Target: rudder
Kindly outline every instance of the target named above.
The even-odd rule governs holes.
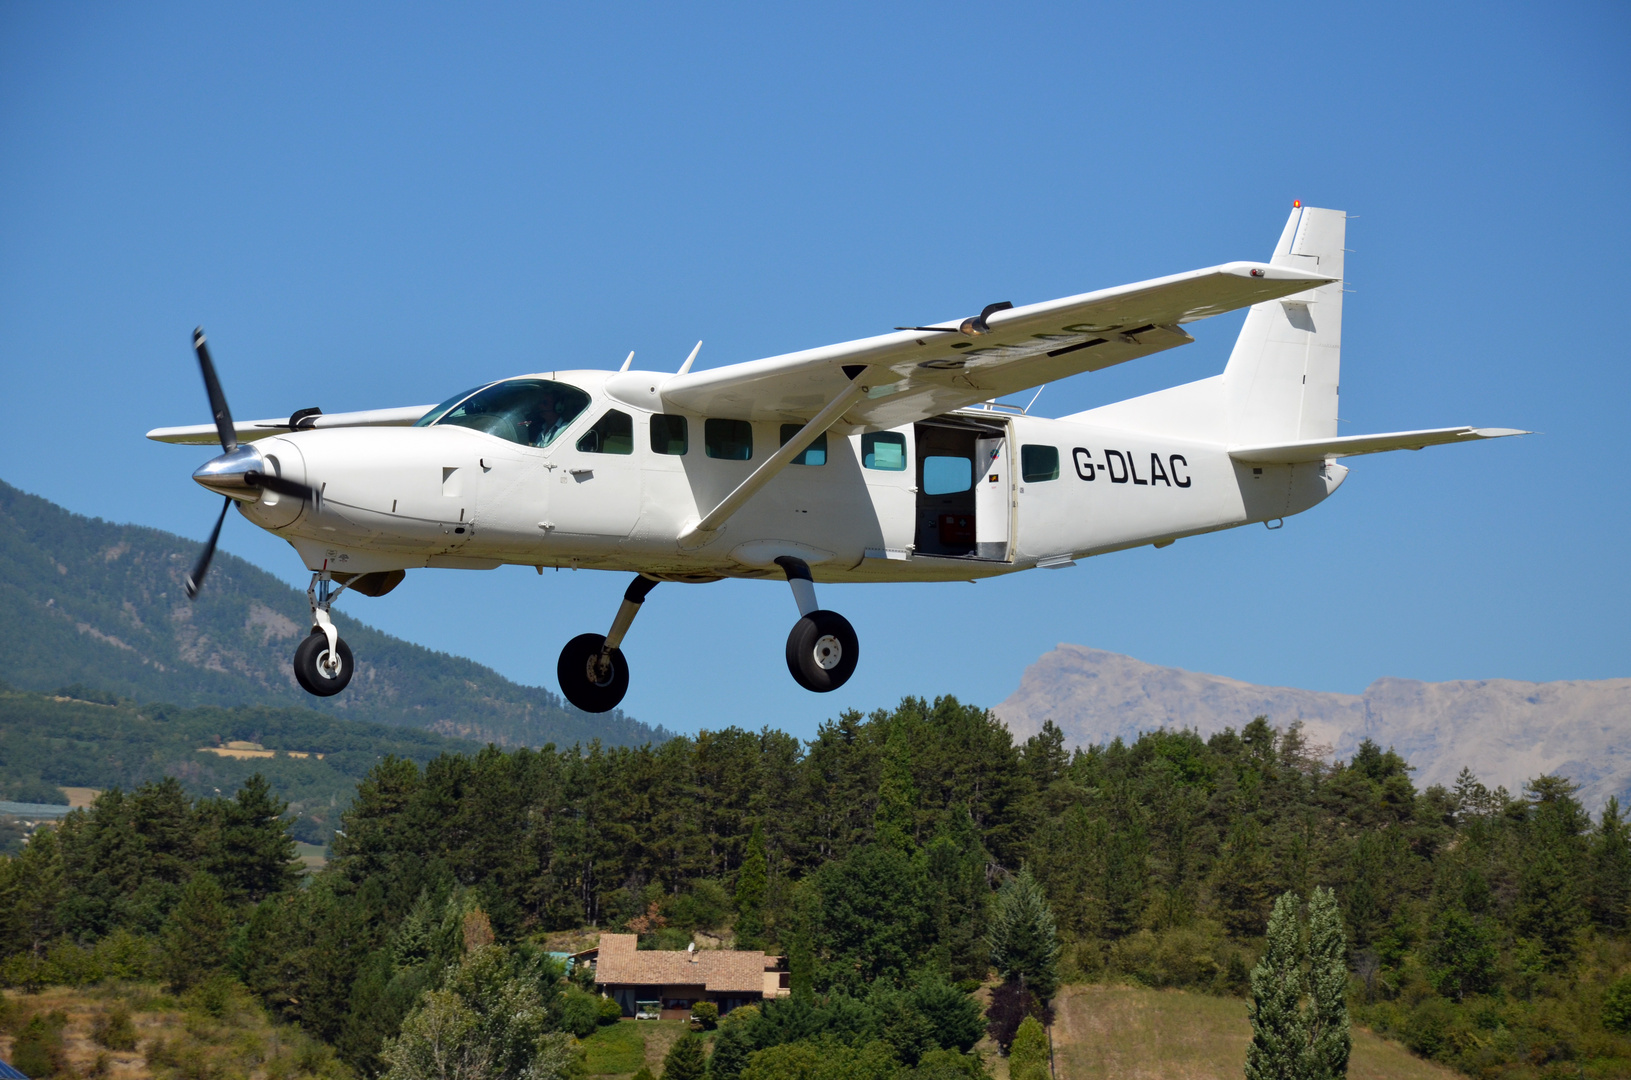
[[[1220,381],[1232,442],[1263,442],[1326,438],[1336,435],[1343,288],[1342,284],[1346,215],[1343,211],[1299,206],[1292,211],[1270,263],[1314,271],[1339,279],[1333,283],[1285,298],[1252,306]]]

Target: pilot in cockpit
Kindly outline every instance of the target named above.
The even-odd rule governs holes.
[[[556,436],[566,423],[561,417],[555,393],[546,391],[538,395],[537,403],[525,423],[530,445],[537,447],[545,446]]]

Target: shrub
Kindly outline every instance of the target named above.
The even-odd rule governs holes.
[[[599,999],[589,994],[574,989],[567,992],[564,996],[560,1011],[559,1028],[579,1038],[587,1038],[600,1024],[600,1010]]]
[[[111,1050],[126,1051],[134,1050],[137,1045],[137,1035],[128,1009],[122,1005],[116,1005],[110,1011],[98,1014],[93,1022],[92,1037],[97,1044]]]
[[[719,1018],[719,1012],[717,1004],[711,1001],[703,1000],[694,1004],[691,1016],[692,1027],[696,1030],[713,1030],[718,1026]]]
[[[1631,975],[1625,975],[1611,985],[1605,993],[1601,1013],[1602,1025],[1609,1030],[1624,1033],[1631,1033]]]
[[[1420,1055],[1431,1058],[1440,1056],[1450,1048],[1449,1031],[1452,1019],[1452,1009],[1441,999],[1434,998],[1424,1001],[1406,1016],[1401,1034],[1407,1046]]]
[[[614,998],[601,996],[598,1000],[598,1022],[603,1025],[617,1023],[622,1017],[622,1008]]]
[[[46,1015],[35,1015],[22,1029],[14,1040],[12,1048],[12,1062],[16,1069],[31,1077],[49,1077],[62,1070],[65,1064],[62,1030],[67,1018],[59,1011]]]
[[[1034,1016],[1027,1016],[1020,1025],[1011,1046],[1009,1059],[1011,1080],[1048,1080],[1048,1057],[1047,1038],[1042,1026]]]

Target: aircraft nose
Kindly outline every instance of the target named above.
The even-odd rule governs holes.
[[[263,474],[269,471],[260,453],[251,446],[245,445],[207,461],[192,473],[193,479],[206,488],[239,501],[254,502],[260,498],[261,488],[250,483],[248,477],[250,473]]]

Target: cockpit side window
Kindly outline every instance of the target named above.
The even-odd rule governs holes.
[[[418,423],[472,428],[524,446],[547,447],[590,403],[589,395],[576,387],[548,380],[532,379],[512,379],[490,385],[453,403],[452,407],[440,407]]]
[[[615,409],[604,414],[577,442],[577,450],[584,452],[628,455],[633,453],[633,419],[627,414]]]

